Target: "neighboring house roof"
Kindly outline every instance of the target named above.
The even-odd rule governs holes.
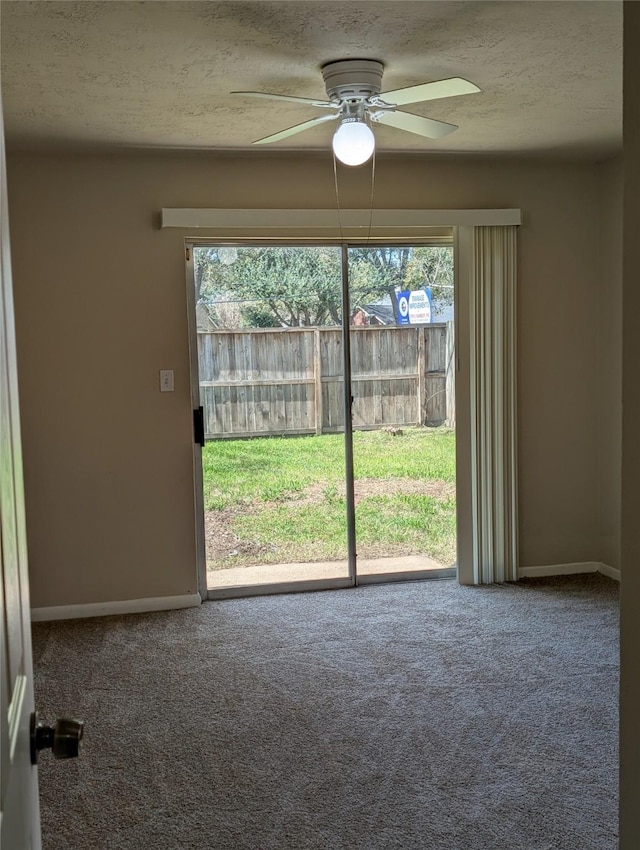
[[[373,304],[358,306],[354,312],[361,311],[368,318],[374,317],[381,325],[393,325],[396,323],[393,309],[391,305]]]

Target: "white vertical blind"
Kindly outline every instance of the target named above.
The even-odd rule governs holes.
[[[516,226],[482,226],[474,228],[470,320],[471,480],[474,583],[479,584],[517,580],[517,485],[516,422]]]

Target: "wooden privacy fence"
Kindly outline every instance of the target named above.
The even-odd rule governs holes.
[[[203,409],[206,439],[233,438],[282,434],[333,433],[344,429],[343,355],[342,331],[339,327],[221,330],[197,333],[201,404]],[[352,409],[354,429],[366,429],[419,424],[455,426],[454,385],[454,343],[453,322],[423,326],[351,327]]]

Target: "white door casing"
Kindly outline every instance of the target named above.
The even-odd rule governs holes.
[[[30,763],[30,719],[34,708],[24,499],[12,285],[9,242],[6,167],[1,107],[0,103],[0,434],[0,506],[2,603],[0,607],[0,743],[2,756],[0,789],[0,845],[7,850],[41,850],[38,799],[37,768]]]
[[[207,228],[206,240],[225,241],[231,232],[234,239],[281,238],[305,228],[314,239],[323,233],[327,241],[349,241],[365,233],[369,225],[384,231],[392,240],[394,231],[414,239],[425,235],[428,228],[453,228],[455,258],[456,422],[456,471],[458,580],[462,585],[517,579],[517,527],[516,364],[515,350],[516,240],[510,237],[500,250],[483,251],[484,260],[494,262],[499,281],[491,274],[483,278],[508,288],[502,325],[497,322],[498,299],[482,314],[483,302],[476,285],[481,278],[478,231],[486,227],[507,230],[523,223],[520,209],[374,210],[363,209],[342,211],[341,217],[336,210],[270,209],[161,209],[161,227],[190,231]],[[502,390],[493,398],[471,396],[478,391],[478,376],[499,382]],[[502,368],[498,348],[490,346],[495,325],[509,359],[506,370]],[[492,479],[487,473],[499,473],[498,498],[479,487]],[[482,406],[494,411],[490,427],[477,420]],[[478,331],[487,345],[481,354],[471,346],[471,338],[477,339]],[[197,384],[197,361],[194,371],[192,354],[192,388]],[[496,519],[501,534],[492,536],[492,524]],[[507,427],[501,430],[501,417],[507,417]],[[491,567],[497,553],[498,569]],[[484,441],[489,441],[491,451],[487,453]],[[493,541],[503,542],[496,551]],[[485,300],[495,293],[483,292]]]

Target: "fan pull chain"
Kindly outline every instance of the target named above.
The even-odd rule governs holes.
[[[374,148],[372,157],[371,180],[371,187],[369,208],[370,206],[369,215],[369,222],[366,243],[368,248],[370,244],[372,225],[374,196],[375,179],[376,161],[376,149]]]
[[[334,182],[338,220],[340,239],[341,243],[344,242],[344,236],[342,222],[341,209],[337,171],[337,159],[335,154],[336,153],[332,151],[334,177]]]
[[[369,218],[365,246],[369,246],[371,239],[375,183],[376,161],[376,149],[372,155],[371,182],[371,186],[369,208]],[[340,200],[340,196],[337,171],[337,159],[334,152],[332,158],[333,162],[334,184],[336,200],[336,206],[338,217],[339,233],[341,242],[345,241],[344,231],[342,219],[342,210]]]

